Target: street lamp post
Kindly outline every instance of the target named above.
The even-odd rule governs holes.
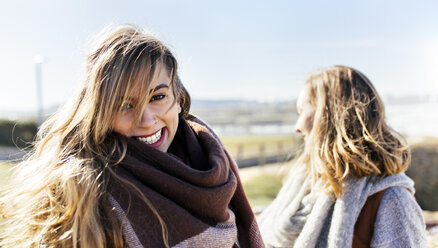
[[[36,84],[37,102],[37,123],[38,127],[42,124],[43,120],[43,113],[42,92],[42,65],[46,59],[43,56],[39,56],[39,55],[34,57],[35,69],[35,80]]]

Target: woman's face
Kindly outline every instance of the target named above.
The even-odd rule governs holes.
[[[298,98],[297,103],[297,109],[299,117],[298,118],[295,126],[296,132],[300,133],[304,138],[305,138],[310,135],[313,125],[314,114],[315,110],[309,100],[309,90],[310,90],[308,85],[305,85],[303,89],[301,91]]]
[[[121,112],[117,116],[113,124],[113,130],[128,137],[133,137],[163,152],[167,151],[173,140],[178,126],[178,114],[182,111],[178,101],[174,102],[174,95],[171,86],[171,80],[167,68],[161,65],[157,67],[158,74],[149,87],[150,94],[148,99],[137,99],[136,95],[131,95],[128,101],[123,103]],[[144,109],[139,123],[135,123],[135,108],[141,105],[139,101],[148,101]],[[135,89],[132,94],[135,94]]]

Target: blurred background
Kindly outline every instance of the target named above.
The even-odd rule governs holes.
[[[151,1],[85,1],[17,0],[2,1],[0,11],[0,184],[6,184],[9,174],[8,169],[26,153],[22,149],[32,141],[40,123],[65,102],[77,90],[84,75],[83,65],[94,35],[108,25],[129,23],[137,25],[152,33],[169,46],[179,61],[181,78],[193,99],[192,112],[208,122],[220,136],[240,167],[246,190],[255,212],[267,205],[277,193],[290,160],[301,147],[302,138],[293,131],[297,116],[295,102],[302,85],[309,74],[331,65],[340,64],[357,68],[370,78],[385,102],[388,122],[392,127],[406,136],[412,148],[413,160],[408,173],[416,182],[417,200],[423,209],[427,220],[432,243],[437,246],[438,193],[438,81],[436,74],[438,65],[438,1],[387,0],[349,1],[345,0],[323,1],[231,1],[171,0]]]

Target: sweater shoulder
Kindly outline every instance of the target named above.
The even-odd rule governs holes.
[[[421,208],[420,207],[411,193],[408,189],[400,187],[389,187],[386,191],[380,203],[374,227],[374,232],[370,247],[426,247],[426,238],[425,223]]]

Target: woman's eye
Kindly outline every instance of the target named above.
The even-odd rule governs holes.
[[[133,108],[133,105],[129,103],[126,103],[122,105],[122,112],[124,112],[129,110]]]
[[[157,94],[152,96],[150,101],[152,102],[154,101],[158,101],[163,99],[167,96],[164,94]]]

